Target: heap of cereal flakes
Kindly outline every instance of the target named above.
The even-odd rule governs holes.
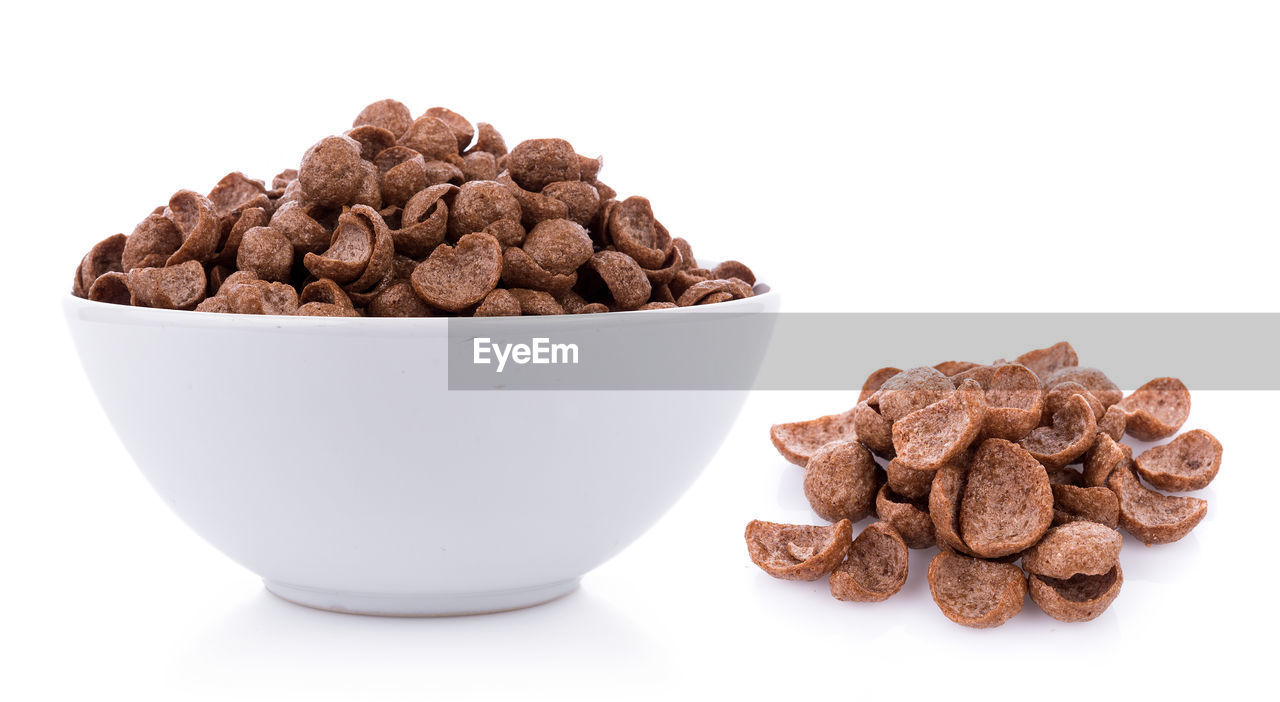
[[[710,270],[699,266],[687,241],[669,234],[643,196],[618,200],[616,192],[597,177],[603,160],[579,155],[565,139],[528,139],[509,151],[495,127],[482,121],[475,125],[451,110],[434,106],[415,119],[403,103],[383,99],[364,108],[344,135],[324,137],[305,153],[298,168],[285,170],[267,185],[237,172],[225,176],[207,195],[182,189],[138,224],[131,235],[115,234],[94,246],[77,268],[72,294],[107,303],[204,312],[343,317],[502,316],[647,310],[716,303],[753,296],[755,277],[747,266],[730,260]]]
[[[1047,615],[1065,622],[1090,621],[1104,612],[1118,595],[1124,579],[1120,564],[1121,528],[1146,545],[1170,543],[1187,535],[1205,516],[1208,502],[1198,497],[1163,494],[1203,489],[1221,469],[1222,445],[1200,428],[1177,436],[1190,413],[1191,393],[1177,378],[1156,378],[1127,396],[1100,369],[1081,367],[1072,345],[1062,342],[988,365],[951,361],[932,367],[878,369],[865,381],[857,406],[845,413],[771,427],[771,440],[786,460],[805,467],[804,491],[812,508],[828,527],[751,521],[745,534],[749,555],[760,568],[778,579],[815,580],[828,575],[832,596],[845,601],[881,601],[897,593],[907,580],[908,549],[938,548],[926,572],[932,598],[947,618],[977,629],[999,626],[1021,611],[1026,593]],[[1127,435],[1142,441],[1173,440],[1137,455],[1121,440]],[[869,517],[878,519],[854,538],[852,524]]]

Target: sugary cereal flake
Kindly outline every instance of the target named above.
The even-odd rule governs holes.
[[[1117,495],[1120,505],[1120,526],[1147,545],[1169,543],[1178,541],[1191,531],[1204,517],[1207,511],[1207,502],[1199,498],[1167,496],[1149,489],[1142,485],[1130,466],[1122,466],[1113,471],[1108,480],[1108,485]]]
[[[199,312],[218,313],[227,314],[232,312],[231,308],[224,297],[214,296],[203,300],[196,306],[195,311]]]
[[[1065,382],[1057,385],[1044,395],[1042,424],[1051,424],[1053,416],[1067,405],[1073,396],[1078,395],[1085,399],[1096,420],[1100,421],[1110,408],[1104,408],[1099,400],[1084,386],[1075,382]]]
[[[593,254],[592,242],[585,229],[577,223],[567,219],[551,219],[538,223],[527,235],[522,245],[523,250],[543,269],[554,274],[567,275],[574,272],[591,258]]]
[[[1153,441],[1174,436],[1189,417],[1191,400],[1190,392],[1182,382],[1176,378],[1162,377],[1150,381],[1121,401],[1119,406],[1126,414],[1126,432],[1142,441]]]
[[[722,280],[714,279],[700,282],[693,285],[684,291],[677,300],[677,305],[683,307],[700,304],[708,304],[714,296],[714,302],[720,302],[748,297],[752,295],[750,288],[742,281],[737,279]]]
[[[696,269],[699,267],[693,253],[691,246],[688,241],[680,237],[676,237],[672,239],[672,245],[680,251],[682,260],[682,270]],[[612,201],[614,206],[616,206],[616,201]],[[604,209],[604,205],[602,205],[602,213]]]
[[[448,224],[450,220],[450,209],[446,201],[446,197],[460,192],[457,186],[449,184],[441,184],[422,189],[413,195],[404,206],[399,228],[391,231],[395,252],[416,260],[425,257],[445,240]]]
[[[1105,411],[1102,418],[1098,421],[1097,426],[1100,433],[1104,433],[1117,442],[1122,440],[1125,435],[1127,430],[1128,416],[1119,405],[1114,405]]]
[[[833,522],[843,519],[855,522],[865,518],[871,513],[878,486],[875,479],[877,465],[868,450],[856,441],[834,441],[823,445],[813,452],[805,467],[804,492],[814,512],[824,519]]]
[[[945,616],[958,624],[973,628],[989,628],[998,627],[1020,612],[1026,592],[1026,584],[1022,570],[1015,565],[987,561],[941,550],[930,562],[927,577],[933,599]]]
[[[603,157],[590,158],[579,154],[577,158],[579,163],[579,171],[581,180],[590,183],[594,183],[599,172],[603,165]]]
[[[357,141],[361,147],[361,156],[364,160],[376,163],[376,157],[397,145],[397,136],[387,129],[371,125],[363,125],[347,131],[345,135]],[[380,173],[385,171],[379,167]]]
[[[166,261],[178,250],[182,242],[182,234],[172,220],[162,215],[152,214],[139,223],[127,238],[117,234],[123,242],[121,261],[122,271],[126,272],[135,268],[164,266]]]
[[[554,274],[544,269],[522,248],[511,246],[503,251],[503,268],[501,277],[502,281],[512,288],[519,287],[545,291],[555,294],[560,294],[568,291],[576,284],[578,277],[576,272],[565,274]]]
[[[215,213],[221,218],[227,218],[250,207],[260,207],[269,206],[269,200],[266,195],[267,190],[262,181],[251,179],[240,172],[233,172],[221,179],[209,193],[207,197],[212,204]]]
[[[206,276],[203,268],[198,261],[187,261],[181,264],[160,268],[138,268],[127,272],[127,286],[133,294],[134,305],[149,307],[179,310],[193,310],[205,296],[206,288]]]
[[[892,436],[892,425],[878,412],[865,401],[861,401],[852,411],[853,429],[857,439],[878,455],[887,458],[893,458],[895,454]]]
[[[885,380],[872,403],[889,422],[896,422],[911,413],[928,406],[954,393],[956,386],[949,378],[931,367],[918,367],[903,371]]]
[[[617,251],[603,251],[595,253],[587,263],[596,273],[605,284],[617,310],[631,310],[637,308],[648,300],[652,289],[651,285],[637,261]]]
[[[1051,484],[1054,500],[1054,508],[1053,525],[1058,525],[1081,521],[1095,522],[1114,529],[1118,526],[1119,512],[1119,503],[1115,493],[1106,487],[1090,487],[1062,484]]]
[[[454,198],[448,224],[449,236],[454,239],[466,234],[482,231],[492,223],[501,220],[509,220],[520,221],[522,214],[521,204],[508,188],[495,181],[473,181],[463,185]]]
[[[834,441],[855,441],[857,438],[854,427],[853,409],[844,413],[825,416],[812,420],[772,425],[770,432],[771,440],[774,446],[785,459],[792,463],[804,467],[813,455],[821,446]]]
[[[308,253],[318,254],[324,252],[329,246],[331,238],[329,230],[312,216],[303,205],[297,202],[287,202],[274,211],[269,221],[269,226],[289,239],[294,248],[295,256],[302,256]]]
[[[986,439],[977,450],[968,473],[960,509],[960,535],[967,549],[974,554],[986,558],[996,558],[1017,553],[1036,543],[1051,525],[1053,513],[1053,497],[1046,471],[1028,452],[1017,444],[1001,439]]]
[[[952,377],[969,370],[979,367],[981,364],[965,361],[945,361],[932,367],[948,377]]]
[[[1069,485],[1078,486],[1083,485],[1083,477],[1082,472],[1069,465],[1065,466],[1045,467],[1051,485]]]
[[[303,259],[305,267],[318,278],[329,278],[341,284],[349,283],[359,278],[367,266],[373,254],[374,243],[374,232],[367,220],[351,212],[340,215],[328,249],[322,254],[306,253]]]
[[[995,365],[976,365],[949,376],[951,382],[953,386],[957,386],[965,380],[972,380],[976,382],[985,390],[989,387],[995,371]]]
[[[357,192],[364,177],[360,144],[348,136],[328,136],[311,147],[303,157],[299,170],[298,182],[307,200],[323,206],[338,206],[348,203]]]
[[[1067,465],[1083,455],[1095,442],[1097,434],[1096,422],[1093,412],[1085,398],[1078,394],[1072,396],[1064,407],[1054,414],[1051,425],[1036,428],[1019,443],[1046,467],[1059,467]]]
[[[693,304],[698,305],[714,304],[729,301],[735,298],[732,293],[724,291],[717,291],[701,297]]]
[[[1024,366],[1016,364],[999,365],[993,369],[989,383],[985,389],[984,398],[986,406],[982,431],[983,436],[1016,441],[1025,437],[1039,424],[1042,412],[1042,395],[1039,380],[1035,374]]]
[[[289,284],[256,280],[240,283],[224,284],[219,291],[219,297],[225,300],[231,312],[239,314],[272,315],[291,315],[296,313],[299,307],[298,295],[295,289]]]
[[[660,227],[654,215],[650,202],[646,198],[635,196],[621,202],[611,211],[608,226],[608,233],[611,241],[621,252],[633,258],[643,267],[653,269],[660,267],[667,256],[667,249],[670,244],[670,238],[665,229]]]
[[[360,218],[366,227],[374,232],[373,247],[366,265],[360,276],[354,281],[348,284],[349,291],[362,292],[373,290],[390,273],[394,254],[394,241],[391,233],[379,212],[365,205],[356,205],[349,210],[348,214]]]
[[[1068,342],[1063,341],[1046,348],[1029,351],[1017,357],[1015,362],[1028,368],[1042,380],[1047,379],[1061,368],[1078,366],[1078,357],[1075,351]]]
[[[1105,409],[1119,402],[1123,396],[1122,391],[1100,369],[1075,366],[1061,368],[1049,375],[1045,380],[1045,391],[1050,391],[1059,384],[1067,382],[1076,382],[1088,389],[1101,403]]]
[[[934,528],[925,498],[910,499],[895,492],[889,484],[881,486],[876,498],[876,517],[894,526],[909,549],[921,549],[933,547],[936,543]]]
[[[479,317],[502,316],[520,316],[522,312],[520,300],[508,289],[499,288],[490,292],[476,309],[475,316]]]
[[[677,271],[668,284],[673,294],[677,296],[681,295],[691,287],[696,284],[711,279],[710,271],[703,269],[683,269]]]
[[[477,125],[477,135],[475,144],[471,151],[481,151],[489,153],[496,157],[505,156],[508,152],[502,136],[491,124],[480,121]]]
[[[241,212],[234,222],[213,259],[215,263],[214,268],[221,267],[229,267],[235,264],[245,233],[252,228],[269,226],[270,217],[263,207],[252,207]],[[291,264],[293,256],[292,244],[289,253]]]
[[[320,302],[312,302],[299,306],[295,314],[301,316],[332,317],[359,317],[360,315],[357,311],[343,306]]]
[[[654,297],[658,295],[657,289],[660,285],[665,291],[665,295],[673,298],[672,300],[660,300],[664,302],[674,302],[674,297],[670,293],[669,283],[682,269],[683,262],[680,250],[672,246],[669,251],[668,257],[659,269],[645,269],[645,274],[655,288]],[[742,290],[749,285],[742,288],[737,289]]]
[[[1132,448],[1113,439],[1107,434],[1101,432],[1095,437],[1095,442],[1085,455],[1083,474],[1083,484],[1088,487],[1106,487],[1111,473],[1118,467],[1126,465],[1132,460]]]
[[[318,279],[306,285],[299,297],[300,303],[305,304],[314,302],[337,305],[353,309],[355,309],[348,295],[337,283],[329,279]]]
[[[443,107],[433,107],[426,110],[425,115],[439,119],[449,126],[456,138],[458,153],[464,152],[470,144],[475,132],[470,122],[457,113]]]
[[[272,185],[273,191],[279,191],[274,195],[278,197],[291,183],[297,180],[298,174],[297,169],[288,168],[282,171],[273,177]]]
[[[880,390],[886,381],[902,372],[901,369],[893,367],[884,367],[872,372],[863,383],[858,399],[858,403],[865,401],[873,395],[876,391]]]
[[[118,271],[110,271],[101,275],[93,282],[88,291],[87,297],[89,300],[121,305],[132,305],[132,295],[129,289],[126,274]]]
[[[351,126],[356,127],[364,125],[371,125],[385,129],[398,137],[407,131],[413,120],[410,110],[401,102],[391,99],[385,99],[373,103],[364,108],[354,120]]]
[[[483,233],[472,233],[461,237],[456,246],[440,245],[412,273],[412,284],[418,295],[433,307],[455,312],[480,302],[497,286],[502,272],[502,248],[494,237]]]
[[[816,580],[833,571],[844,559],[852,544],[852,525],[847,519],[829,526],[816,526],[781,524],[754,520],[747,525],[745,535],[748,551],[753,562],[768,574],[778,579],[810,581]]]
[[[960,535],[961,527],[960,523],[961,505],[969,468],[956,462],[944,466],[936,471],[928,499],[929,514],[933,524],[938,545],[957,552],[968,553],[968,549]]]
[[[451,184],[460,185],[465,182],[465,175],[459,165],[450,161],[434,160],[428,160],[423,163],[426,185]]]
[[[1118,561],[1123,541],[1121,534],[1113,529],[1097,523],[1086,521],[1078,521],[1049,529],[1041,540],[1022,554],[1023,567],[1028,573],[1066,580],[1076,574],[1101,575],[1111,570]]]
[[[713,277],[717,279],[726,279],[735,278],[743,281],[750,286],[754,286],[756,282],[756,278],[753,272],[745,264],[732,260],[728,260],[717,265],[712,271]]]
[[[409,282],[405,281],[401,281],[389,284],[375,295],[368,304],[367,308],[369,316],[376,317],[425,317],[432,316],[431,309],[417,296]]]
[[[294,258],[292,244],[284,235],[267,226],[256,226],[244,233],[243,239],[238,248],[236,262],[239,269],[253,273],[262,280],[271,281],[287,281],[290,275]]]
[[[879,521],[867,526],[853,542],[844,560],[832,573],[830,579],[830,591],[835,598],[843,601],[880,602],[899,592],[907,580],[909,555],[907,546],[894,527],[887,522]]]
[[[123,268],[122,257],[127,244],[127,238],[122,234],[115,234],[96,244],[82,260],[76,274],[73,290],[79,297],[86,297],[94,282],[102,275],[109,272],[128,272]]]
[[[591,184],[580,181],[561,181],[548,184],[541,190],[542,194],[564,203],[568,211],[567,218],[585,228],[591,226],[600,207],[601,200],[597,189]]]
[[[912,468],[900,460],[894,458],[886,465],[887,483],[896,493],[908,498],[916,498],[927,497],[936,471],[926,470],[919,470]]]
[[[1222,458],[1222,447],[1219,441],[1207,431],[1197,429],[1180,435],[1168,444],[1151,448],[1138,456],[1134,462],[1139,475],[1157,489],[1174,492],[1197,490],[1207,487],[1219,472]]]
[[[359,178],[356,189],[348,204],[357,205],[355,204],[366,205],[374,209],[380,209],[382,205],[380,189],[380,175],[376,166],[371,162],[362,160],[359,165]]]
[[[483,229],[483,233],[489,234],[499,241],[503,247],[517,247],[521,245],[526,235],[526,231],[518,219],[503,219],[491,223]]]
[[[189,261],[203,263],[211,260],[218,247],[221,233],[220,221],[213,209],[212,203],[204,196],[189,190],[180,190],[171,197],[168,208],[171,214],[171,218],[180,231],[183,240],[178,250],[171,255],[164,265],[171,267]]]
[[[506,163],[511,176],[520,187],[531,192],[539,192],[546,186],[555,182],[580,180],[580,166],[578,157],[570,143],[562,139],[532,139],[519,143],[510,153]]]
[[[417,151],[428,161],[443,160],[458,154],[458,140],[449,124],[439,118],[425,114],[415,120],[399,138],[399,143]]]
[[[916,470],[935,470],[953,459],[967,448],[982,429],[985,412],[985,404],[982,390],[975,381],[967,380],[951,394],[909,414],[893,423],[892,438],[897,460]],[[877,395],[883,398],[894,379],[890,379]],[[939,373],[938,378],[947,379]],[[882,415],[885,407],[882,400]]]
[[[499,174],[495,158],[491,153],[480,151],[475,151],[465,154],[462,159],[463,163],[461,169],[465,182],[495,180]]]
[[[428,175],[425,161],[420,154],[413,152],[413,157],[397,164],[381,172],[380,189],[384,204],[403,208],[410,198],[428,186]]]
[[[518,302],[523,315],[556,315],[565,314],[565,310],[555,299],[552,295],[545,291],[520,288],[513,288],[509,291]]]
[[[1118,563],[1103,575],[1077,575],[1061,580],[1039,575],[1031,575],[1028,581],[1028,592],[1035,603],[1050,617],[1067,623],[1091,621],[1101,615],[1117,597],[1123,583],[1122,569]]]
[[[376,154],[371,160],[378,169],[380,174],[384,175],[401,164],[412,161],[425,164],[425,160],[419,152],[406,146],[396,144],[386,148]]]

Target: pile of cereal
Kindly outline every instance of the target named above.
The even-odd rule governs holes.
[[[908,549],[939,548],[926,573],[933,599],[946,617],[974,628],[997,627],[1021,611],[1025,593],[1049,616],[1067,623],[1097,618],[1118,595],[1123,582],[1119,526],[1147,545],[1178,541],[1205,517],[1207,504],[1203,499],[1161,493],[1204,489],[1219,472],[1223,448],[1211,434],[1197,428],[1134,457],[1123,436],[1151,442],[1175,436],[1190,414],[1190,392],[1175,378],[1155,378],[1127,397],[1101,370],[1079,366],[1075,349],[1065,342],[987,365],[956,361],[905,370],[884,367],[868,377],[855,408],[842,414],[771,427],[772,442],[788,461],[805,467],[804,491],[814,511],[831,526],[794,525],[752,521],[744,533],[752,561],[774,578],[812,581],[829,574],[831,594],[842,601],[881,601],[898,592],[907,580]],[[870,516],[878,519],[854,538],[852,524]]]
[[[687,240],[669,235],[643,196],[617,200],[615,191],[597,178],[602,159],[580,156],[565,139],[525,140],[509,152],[500,133],[486,122],[473,125],[455,112],[435,106],[415,119],[403,103],[383,99],[363,109],[345,134],[323,138],[305,153],[298,168],[283,171],[267,186],[238,172],[227,175],[206,195],[182,189],[138,224],[131,235],[116,234],[94,246],[77,268],[72,293],[94,301],[159,308],[247,314],[408,317],[448,315],[502,316],[644,310],[715,303],[752,296],[755,277],[747,266],[730,260],[710,270],[698,266]]]

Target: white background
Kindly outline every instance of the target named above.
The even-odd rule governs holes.
[[[879,606],[835,602],[820,583],[779,583],[756,571],[746,557],[740,530],[751,517],[810,522],[798,470],[782,461],[767,443],[767,425],[848,408],[848,394],[761,393],[753,398],[717,459],[662,523],[561,601],[522,612],[445,620],[386,620],[312,612],[269,597],[255,578],[198,540],[154,497],[111,432],[76,363],[58,308],[82,252],[105,235],[126,231],[177,188],[207,189],[231,169],[268,179],[320,137],[343,130],[366,102],[396,96],[417,112],[438,103],[497,126],[512,145],[524,138],[559,135],[607,161],[602,177],[624,194],[647,194],[665,225],[704,252],[748,261],[782,294],[788,310],[1051,311],[1274,311],[1280,173],[1280,15],[1268,3],[1178,2],[776,4],[454,3],[299,5],[217,2],[187,5],[62,7],[31,3],[9,10],[3,31],[3,292],[12,331],[5,335],[0,488],[1,698],[86,700],[122,690],[131,699],[613,698],[693,695],[870,697],[879,692],[983,699],[994,690],[1054,699],[1131,692],[1159,700],[1266,684],[1276,626],[1273,510],[1275,393],[1198,393],[1190,424],[1212,430],[1227,448],[1222,475],[1207,491],[1209,518],[1182,543],[1148,549],[1126,540],[1124,590],[1112,609],[1090,625],[1060,625],[1033,607],[997,631],[973,632],[947,622],[929,600],[918,553],[905,591]]]

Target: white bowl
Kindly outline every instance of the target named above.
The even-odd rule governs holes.
[[[546,602],[572,590],[582,575],[609,559],[648,529],[679,498],[717,451],[743,404],[768,340],[762,338],[738,390],[448,391],[447,320],[281,317],[213,314],[116,306],[67,296],[65,311],[83,366],[108,417],[134,460],[166,503],[200,536],[264,580],[269,591],[296,603],[335,611],[404,616],[493,612]],[[758,296],[716,305],[655,311],[537,318],[547,332],[644,322],[662,330],[706,312],[776,313],[778,296],[762,286]]]

